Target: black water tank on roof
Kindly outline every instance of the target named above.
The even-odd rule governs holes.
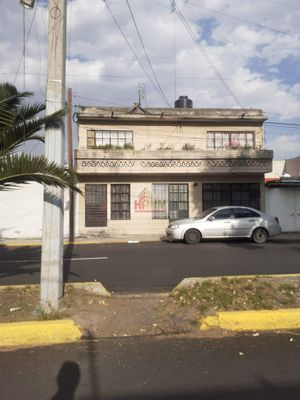
[[[192,100],[187,97],[189,96],[179,96],[179,97],[175,102],[175,108],[193,108],[193,104]]]

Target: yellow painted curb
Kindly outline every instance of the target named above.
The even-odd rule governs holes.
[[[88,244],[86,245],[95,244],[101,245],[118,244],[127,244],[129,239],[107,239],[109,240],[89,241],[72,241],[74,242],[66,241],[64,242],[64,246],[71,245],[83,245]],[[6,247],[40,247],[42,246],[41,242],[32,242],[26,243],[21,242],[11,243],[4,242],[0,244]],[[146,240],[139,240],[140,243],[147,243],[158,242],[161,240],[159,239],[148,239]]]
[[[246,311],[222,312],[217,313],[216,316],[209,316],[200,320],[200,330],[207,330],[213,328],[220,328],[233,331],[247,331],[270,330],[293,329],[300,329],[300,309],[283,309],[281,310]]]
[[[79,329],[72,320],[54,320],[50,321],[35,321],[7,323],[0,323],[0,347],[17,346],[33,346],[65,343],[78,341],[82,335]]]

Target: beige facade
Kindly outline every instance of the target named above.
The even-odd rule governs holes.
[[[264,136],[263,123],[266,119],[261,110],[213,109],[143,109],[137,106],[133,109],[121,108],[82,108],[78,114],[78,149],[75,156],[76,169],[80,177],[80,187],[86,195],[80,198],[79,211],[79,231],[81,235],[104,233],[108,235],[135,234],[143,233],[163,234],[170,219],[195,216],[210,205],[219,205],[223,202],[235,204],[240,201],[240,205],[255,205],[263,210],[265,206],[264,199],[264,173],[271,171],[272,151],[264,150]]]

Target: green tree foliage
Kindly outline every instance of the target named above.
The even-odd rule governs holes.
[[[53,162],[49,162],[45,156],[34,155],[20,152],[20,146],[25,142],[34,140],[44,142],[44,138],[40,133],[43,128],[48,129],[58,128],[62,122],[62,118],[64,114],[64,110],[48,115],[44,115],[45,105],[40,103],[26,104],[24,100],[34,94],[30,92],[18,92],[15,86],[9,83],[2,83],[0,86],[0,190],[8,190],[16,187],[20,184],[34,182],[64,188],[70,188],[75,191],[80,192],[76,185],[76,174],[59,166]]]

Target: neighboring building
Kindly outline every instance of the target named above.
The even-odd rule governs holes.
[[[163,234],[167,225],[170,220],[195,216],[210,207],[221,205],[243,205],[265,210],[264,174],[272,170],[272,151],[264,149],[264,131],[263,124],[266,118],[260,109],[238,109],[142,108],[138,104],[133,108],[97,107],[80,107],[78,114],[78,149],[75,153],[76,169],[80,177],[80,187],[86,195],[79,197],[79,234],[83,235],[104,233],[111,235],[148,233],[153,234]],[[175,105],[186,105],[186,98],[180,98]]]
[[[10,190],[4,190],[0,192],[0,243],[2,239],[27,239],[34,238],[38,239],[42,237],[43,203],[43,185],[34,182],[19,186]],[[69,237],[69,191],[65,189],[64,198],[64,236]],[[76,216],[75,219],[75,234],[78,235],[77,221]],[[75,206],[75,216],[77,212]]]
[[[265,176],[266,188],[266,211],[270,214],[277,216],[281,225],[283,232],[300,232],[300,157],[295,157],[295,158],[284,160],[273,161],[273,171]]]

